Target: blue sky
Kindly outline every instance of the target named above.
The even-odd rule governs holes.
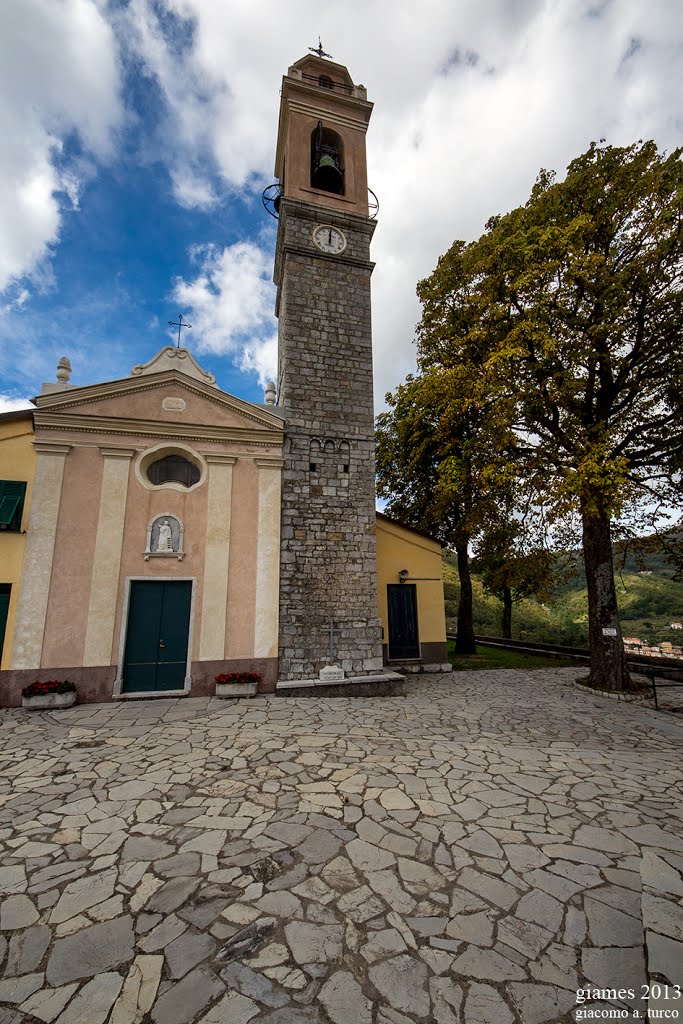
[[[281,74],[322,36],[324,47],[366,87],[375,107],[368,137],[369,182],[382,204],[372,252],[377,265],[373,281],[376,404],[414,367],[414,327],[420,315],[414,288],[455,238],[475,238],[489,217],[524,202],[540,166],[561,170],[595,138],[619,145],[650,137],[669,150],[683,140],[679,93],[683,74],[683,6],[665,0],[454,0],[369,0],[335,4],[296,0],[286,6],[229,0],[5,0],[0,7],[0,318],[0,409],[16,407],[54,377],[59,356],[70,356],[75,385],[126,375],[170,340],[167,322],[181,312],[194,325],[184,341],[224,389],[247,399],[262,401],[262,384],[274,371],[276,352],[272,265],[276,224],[262,209],[260,193],[272,178]]]

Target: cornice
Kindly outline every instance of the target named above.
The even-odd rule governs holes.
[[[100,452],[104,458],[108,458],[131,459],[136,454],[137,450],[133,448],[105,447],[100,447]]]
[[[228,455],[212,453],[203,453],[203,456],[207,464],[232,465],[237,461],[237,457]]]
[[[335,263],[367,270],[371,273],[376,264],[372,261],[360,259],[354,257],[341,255],[328,255],[310,247],[306,247],[298,245],[284,244],[281,250],[282,256],[293,255],[311,257]]]
[[[33,442],[33,446],[37,454],[44,455],[52,455],[65,457],[70,452],[72,445],[64,442],[56,441],[49,441],[40,439]]]
[[[174,369],[80,387],[72,390],[46,395],[39,396],[35,399],[37,407],[36,413],[46,410],[54,411],[74,408],[100,400],[149,391],[174,384],[198,396],[237,413],[264,427],[278,429],[281,425],[280,419],[264,411],[254,409],[251,404],[218,389],[214,386],[192,378]],[[178,425],[168,421],[169,430]]]
[[[129,419],[114,417],[103,417],[74,414],[67,417],[50,412],[36,412],[36,427],[45,430],[56,430],[83,433],[185,440],[242,443],[272,446],[283,444],[284,426],[280,420],[267,428],[257,428],[221,427],[197,424],[177,424],[144,419]]]
[[[327,122],[334,123],[366,134],[368,127],[367,120],[352,116],[343,111],[332,111],[323,107],[318,103],[312,102],[308,103],[303,100],[292,97],[289,101],[289,110],[319,119],[323,118]],[[338,101],[341,97],[335,95],[334,100]],[[329,94],[324,97],[328,98]]]
[[[280,205],[280,223],[285,223],[288,216],[295,216],[301,219],[313,222],[320,222],[321,217],[325,216],[327,222],[343,227],[351,231],[357,231],[366,235],[371,239],[377,227],[377,222],[371,217],[347,210],[342,210],[325,206],[317,202],[303,200],[289,196],[283,196]],[[323,197],[325,193],[310,189],[311,193]]]

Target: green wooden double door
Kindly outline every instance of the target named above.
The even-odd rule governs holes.
[[[122,683],[123,692],[143,692],[180,690],[184,688],[186,674],[192,590],[192,581],[131,581]]]

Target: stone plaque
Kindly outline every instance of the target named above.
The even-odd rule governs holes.
[[[331,683],[332,682],[342,682],[345,678],[345,671],[338,666],[328,665],[322,668],[319,673],[319,678],[321,682]]]
[[[182,411],[185,409],[186,405],[185,401],[181,398],[177,397],[165,397],[162,401],[162,408],[166,411]]]

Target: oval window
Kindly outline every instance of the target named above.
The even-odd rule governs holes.
[[[152,463],[147,469],[147,477],[152,484],[159,485],[170,482],[179,483],[188,488],[198,483],[201,475],[198,467],[181,455],[175,453],[166,456]]]

